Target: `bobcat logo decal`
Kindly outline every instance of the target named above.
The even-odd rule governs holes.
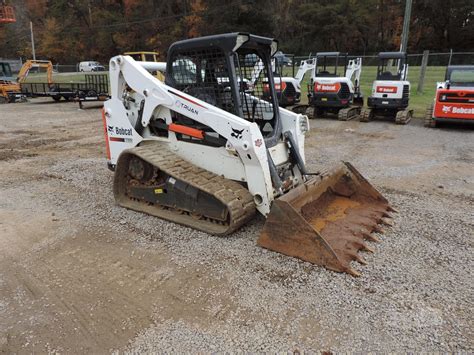
[[[449,106],[443,105],[442,111],[445,113],[450,113],[451,111],[451,106]]]
[[[232,128],[232,131],[231,136],[237,139],[242,139],[242,133],[244,130],[245,129],[239,130]]]

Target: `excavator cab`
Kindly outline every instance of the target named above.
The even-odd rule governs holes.
[[[316,56],[317,59],[316,64],[315,77],[333,77],[344,76],[347,68],[348,57],[348,53],[332,52],[318,52]]]

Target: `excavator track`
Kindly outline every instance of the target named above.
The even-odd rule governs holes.
[[[361,110],[361,106],[352,106],[350,107],[341,109],[338,113],[338,120],[345,121],[360,117]]]
[[[114,179],[114,193],[117,203],[122,206],[137,211],[143,212],[183,225],[216,235],[228,235],[240,227],[255,215],[255,205],[252,196],[247,189],[238,183],[198,167],[184,160],[169,150],[166,145],[158,142],[148,142],[137,147],[126,150],[119,156]]]
[[[395,123],[398,124],[404,125],[409,123],[411,121],[413,114],[413,110],[400,110],[402,111],[398,111],[395,118]]]
[[[408,124],[413,116],[413,110],[401,110],[403,111],[398,111],[396,116],[395,117],[395,123],[398,124]]]
[[[360,122],[368,122],[372,120],[374,115],[373,112],[374,111],[370,108],[363,108],[360,115]]]

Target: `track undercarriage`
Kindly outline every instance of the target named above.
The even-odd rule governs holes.
[[[201,230],[211,234],[224,235],[233,232],[254,216],[255,210],[253,199],[249,192],[240,184],[212,173],[183,160],[167,149],[166,145],[154,142],[127,150],[121,155],[116,168],[114,184],[114,192],[116,200],[120,205],[134,210],[148,213],[170,221]]]

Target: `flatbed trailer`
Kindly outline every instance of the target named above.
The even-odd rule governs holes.
[[[78,101],[80,104],[84,101],[103,101],[110,97],[109,91],[108,76],[105,74],[96,75],[85,74],[85,82],[55,83],[21,83],[21,93],[28,97],[50,97],[56,101],[60,101],[62,97],[67,101],[72,99]]]

